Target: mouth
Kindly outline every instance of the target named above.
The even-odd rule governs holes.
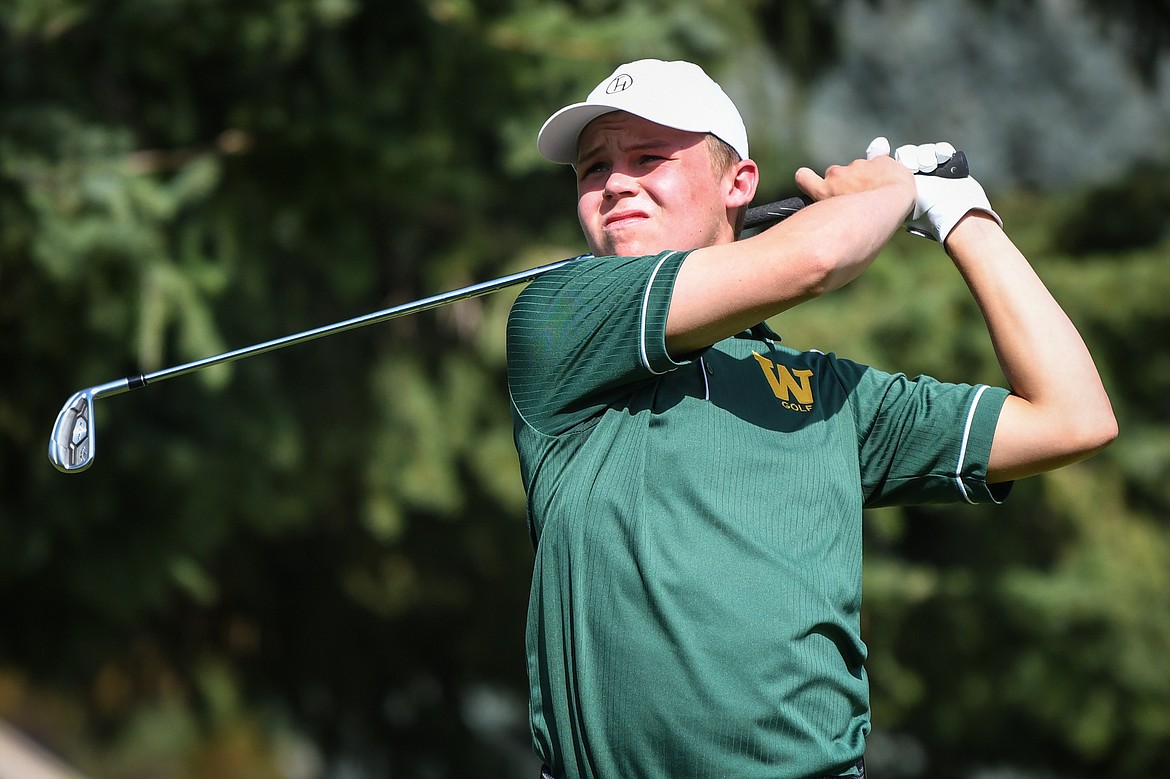
[[[606,216],[603,222],[604,228],[620,227],[638,221],[644,220],[649,218],[645,212],[637,211],[624,211]]]

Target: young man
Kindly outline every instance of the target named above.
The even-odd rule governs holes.
[[[900,148],[894,158],[881,138],[862,161],[796,174],[796,184],[817,202],[757,236],[736,241],[737,225],[759,182],[740,115],[722,90],[692,63],[643,60],[621,66],[582,102],[553,114],[539,134],[539,149],[550,160],[575,166],[580,222],[594,256],[535,280],[518,298],[508,323],[509,376],[516,436],[536,553],[527,635],[534,748],[554,777],[766,777],[773,779],[862,775],[869,702],[860,629],[862,507],[902,503],[1002,501],[1012,481],[1082,459],[1108,444],[1117,435],[1113,413],[1090,356],[1074,327],[1006,235],[977,182],[920,176],[954,151],[944,144]],[[978,302],[1011,390],[907,379],[825,354],[788,349],[761,321],[855,279],[908,219],[932,232],[945,248]]]

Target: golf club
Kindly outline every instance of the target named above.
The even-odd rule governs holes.
[[[153,372],[124,378],[79,390],[68,399],[55,420],[48,446],[49,459],[58,470],[67,473],[81,472],[91,466],[96,453],[94,402],[100,398],[114,396],[154,383],[195,372],[216,365],[228,363],[324,337],[345,332],[487,294],[532,280],[587,255],[581,255],[353,318]],[[761,228],[783,220],[811,203],[810,199],[799,196],[747,209],[744,222],[744,229]],[[963,152],[957,152],[952,158],[930,174],[948,178],[961,178],[968,175],[967,161]],[[915,234],[926,235],[920,231],[911,229]]]

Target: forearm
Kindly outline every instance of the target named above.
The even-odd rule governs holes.
[[[683,263],[675,288],[668,324],[668,341],[672,353],[680,354],[703,347],[798,304],[838,288],[859,276],[903,223],[912,205],[912,191],[904,181],[860,192],[838,194],[807,207],[785,221],[749,239],[697,250]]]
[[[997,427],[988,471],[990,481],[1010,480],[1042,472],[1085,458],[1107,445],[1117,434],[1112,408],[1092,358],[1079,332],[1024,257],[994,220],[974,213],[963,219],[947,238],[946,247],[982,311],[1000,365],[1012,391]]]
[[[796,255],[796,273],[783,280],[798,303],[841,288],[861,275],[907,219],[908,208],[898,188],[890,187],[867,192],[846,194],[813,204],[792,217],[787,232],[766,231],[745,242],[750,250],[761,258],[773,257],[788,251]]]

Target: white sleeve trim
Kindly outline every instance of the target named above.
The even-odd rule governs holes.
[[[643,366],[653,375],[663,375],[668,371],[656,371],[650,364],[647,346],[647,322],[649,301],[656,277],[663,264],[679,252],[671,252],[664,255],[658,262],[650,276],[643,297],[640,322],[640,355]]]
[[[965,464],[967,450],[970,436],[975,416],[981,397],[988,388],[986,385],[980,385],[968,411],[954,476],[957,487],[963,498],[970,504],[976,503],[964,484],[962,476]]]

